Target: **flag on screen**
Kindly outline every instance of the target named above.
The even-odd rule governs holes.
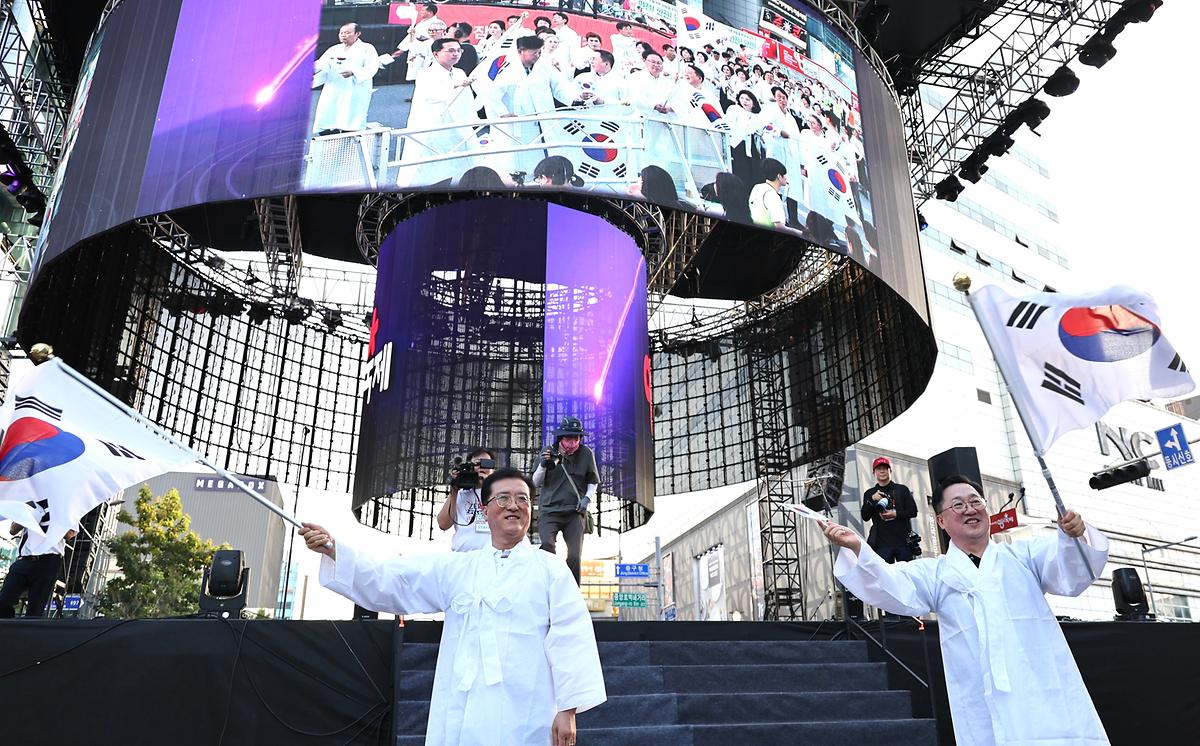
[[[1176,397],[1194,389],[1195,384],[1183,361],[1162,333],[1156,304],[1148,294],[1121,286],[1085,294],[1037,293],[1016,299],[997,286],[990,284],[969,296],[994,356],[1023,415],[1036,451],[1043,455],[1063,433],[1095,423],[1113,406],[1125,400]]]
[[[28,529],[30,550],[35,554],[47,552],[92,509],[125,488],[195,460],[194,454],[160,437],[118,411],[91,388],[70,375],[60,360],[52,359],[27,372],[14,385],[0,412],[0,518],[13,520]]]

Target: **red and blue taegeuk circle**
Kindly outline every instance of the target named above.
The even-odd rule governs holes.
[[[80,438],[40,419],[29,417],[23,417],[13,422],[5,434],[0,449],[0,482],[10,482],[28,478],[54,467],[69,463],[83,454],[85,446]]]
[[[685,31],[697,31],[700,27],[700,23],[698,19],[687,15],[683,20],[684,20]]]
[[[608,163],[614,161],[618,156],[618,150],[611,148],[583,148],[583,153],[589,158],[595,161],[603,163]],[[594,133],[583,136],[583,143],[590,143],[603,144],[611,141],[610,137],[601,133]]]
[[[836,169],[829,169],[827,175],[833,187],[842,193],[846,193],[848,186],[845,177]]]
[[[491,80],[495,80],[498,75],[506,65],[506,55],[498,55],[493,61],[489,67],[487,74]]]
[[[1060,319],[1058,333],[1064,348],[1074,356],[1092,362],[1116,362],[1136,357],[1148,351],[1162,335],[1160,329],[1151,321],[1122,305],[1108,305],[1095,307],[1078,307],[1067,310]]]
[[[722,117],[718,109],[709,103],[704,103],[701,105],[701,109],[710,123],[716,123],[722,120]]]

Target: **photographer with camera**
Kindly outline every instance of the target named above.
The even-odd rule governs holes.
[[[577,417],[568,416],[563,418],[558,429],[554,430],[555,445],[543,452],[541,462],[532,476],[533,483],[539,488],[538,509],[538,531],[541,549],[552,554],[556,552],[557,533],[562,532],[568,550],[566,561],[578,585],[580,581],[581,554],[587,508],[597,493],[599,478],[594,453],[581,442],[585,434],[581,421]]]
[[[456,459],[451,471],[450,492],[437,517],[438,526],[444,531],[454,528],[451,546],[452,551],[466,552],[491,546],[492,539],[481,501],[480,490],[482,483],[495,469],[494,455],[487,449],[480,447],[470,452],[465,460]]]
[[[889,563],[910,561],[920,554],[919,537],[912,530],[911,519],[916,518],[918,513],[915,501],[909,488],[891,480],[891,464],[887,458],[880,456],[873,461],[872,468],[877,484],[864,492],[861,514],[863,522],[872,521],[868,543],[882,559]],[[910,537],[917,537],[911,542]]]

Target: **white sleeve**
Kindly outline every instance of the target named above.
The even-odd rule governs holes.
[[[841,548],[834,567],[835,576],[851,593],[868,604],[892,613],[913,616],[920,616],[934,610],[934,597],[927,568],[936,564],[936,560],[926,559],[889,565],[876,554],[864,540],[857,556],[851,549]]]
[[[544,643],[545,652],[552,674],[556,712],[574,708],[578,714],[605,702],[607,698],[592,621],[579,589],[566,565],[560,561],[550,563],[547,569],[549,576],[549,589],[550,623]]]
[[[369,52],[364,52],[362,63],[354,72],[355,79],[359,81],[370,81],[378,71],[380,66],[378,54],[372,45],[366,43],[366,47]]]
[[[382,559],[365,556],[346,543],[338,540],[335,545],[337,560],[322,556],[319,579],[322,585],[370,610],[399,614],[432,613],[445,610],[448,604],[444,595],[444,579],[449,563],[461,558],[460,553],[441,554],[412,557],[390,556]]]
[[[1014,542],[1013,547],[1018,550],[1017,555],[1038,578],[1042,590],[1050,594],[1075,597],[1081,594],[1094,582],[1073,539],[1064,532],[1056,529],[1054,537],[1045,537],[1025,542]],[[1108,560],[1109,543],[1106,537],[1092,526],[1086,526],[1086,531],[1080,542],[1088,563],[1098,578]]]
[[[541,488],[544,484],[546,473],[545,466],[540,462],[532,476],[532,481],[535,487]]]
[[[585,493],[587,499],[594,500],[598,490],[598,484],[594,483],[589,483],[586,487]]]

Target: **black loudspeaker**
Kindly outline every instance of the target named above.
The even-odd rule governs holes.
[[[352,620],[374,620],[379,618],[379,612],[368,609],[357,604],[354,605]]]
[[[830,510],[839,503],[842,495],[845,477],[846,455],[844,449],[810,463],[807,471],[808,479],[814,480],[804,485],[802,501],[807,507],[819,512]]]
[[[977,452],[974,447],[956,447],[930,457],[927,463],[930,476],[932,489],[936,491],[937,487],[941,480],[949,476],[961,474],[982,485],[982,478],[979,466]]]

